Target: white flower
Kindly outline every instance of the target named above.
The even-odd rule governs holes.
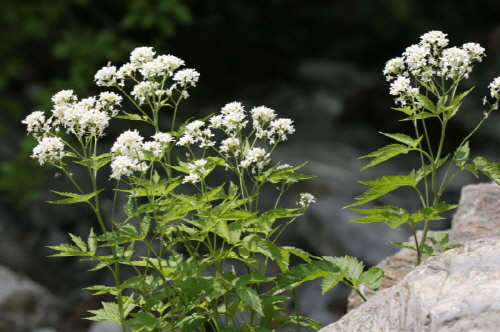
[[[500,77],[496,77],[489,85],[488,87],[490,90],[492,98],[493,97],[498,99],[500,96]]]
[[[189,174],[184,179],[183,183],[189,182],[190,183],[195,183],[201,181],[201,177],[199,176],[204,176],[210,171],[204,167],[207,165],[207,160],[203,159],[199,159],[194,161],[187,166]]]
[[[193,69],[184,69],[179,71],[174,75],[173,80],[179,82],[181,86],[185,88],[189,85],[191,86],[195,86],[199,79],[200,74],[196,71]]]
[[[268,132],[263,129],[263,126],[273,120],[276,116],[275,112],[271,109],[264,106],[256,107],[251,110],[251,114],[253,121],[253,126],[256,131],[256,137],[261,138],[265,138],[268,136]]]
[[[200,132],[200,128],[205,124],[203,121],[199,120],[195,120],[186,125],[186,132],[190,134],[195,135],[199,133]]]
[[[245,156],[245,159],[240,162],[240,166],[244,168],[246,168],[252,165],[252,164],[258,168],[258,169],[262,170],[265,165],[269,164],[270,161],[269,156],[270,156],[263,148],[259,148],[257,147],[249,150]]]
[[[388,81],[392,78],[394,78],[390,75],[394,74],[398,75],[404,71],[405,67],[404,61],[403,57],[396,57],[386,62],[385,69],[384,67],[383,73],[386,77]]]
[[[455,47],[443,49],[440,65],[441,69],[441,75],[451,79],[461,77],[468,77],[468,74],[472,69],[470,65],[471,61],[469,54],[466,50]]]
[[[153,60],[154,54],[155,56],[155,51],[153,51],[153,47],[138,47],[131,52],[130,58],[130,62],[134,65],[139,68],[142,68],[143,63],[145,63]]]
[[[186,133],[180,138],[176,144],[176,145],[183,146],[188,146],[194,143],[195,141],[194,137],[191,135]]]
[[[78,120],[78,127],[79,131],[75,134],[82,135],[82,136],[87,134],[91,136],[102,136],[104,133],[104,129],[108,127],[110,118],[106,112],[95,109],[90,109],[80,113],[80,116]]]
[[[139,71],[144,77],[145,78],[151,78],[157,76],[161,76],[165,75],[166,69],[167,69],[164,63],[155,59],[154,60],[144,63]]]
[[[100,86],[112,86],[117,83],[116,82],[117,76],[116,71],[116,67],[114,66],[106,66],[99,70],[96,74],[94,79],[95,79],[97,85]]]
[[[207,160],[203,159],[193,161],[191,164],[188,165],[188,169],[190,173],[195,173],[199,174],[204,175],[208,173],[208,171],[205,167],[207,163]]]
[[[74,96],[73,90],[62,90],[54,95],[51,99],[53,103],[57,105],[62,104],[71,104],[77,100],[77,98],[75,94]]]
[[[142,150],[150,153],[154,156],[157,157],[161,156],[162,152],[163,152],[163,148],[161,143],[156,141],[150,141],[148,142],[144,142],[142,146]]]
[[[139,159],[143,158],[143,137],[138,134],[140,133],[136,130],[132,131],[129,130],[124,132],[118,137],[116,141],[111,148],[111,152],[117,155],[128,156],[132,158]]]
[[[113,178],[118,179],[122,176],[127,176],[127,177],[131,176],[134,171],[144,171],[147,169],[147,165],[144,163],[140,164],[138,160],[127,156],[115,156],[111,164],[112,173],[110,177]]]
[[[470,57],[471,61],[477,61],[481,62],[482,61],[482,57],[486,55],[484,53],[485,49],[478,44],[476,43],[467,43],[462,46],[464,50],[468,52]]]
[[[424,43],[430,44],[434,44],[442,48],[447,46],[449,41],[446,37],[447,35],[440,31],[431,31],[421,36],[421,42]]]
[[[316,201],[315,197],[311,194],[306,192],[300,194],[300,201],[299,203],[302,207],[307,208],[311,203],[315,203]]]
[[[116,77],[122,81],[117,85],[123,86],[125,85],[124,82],[125,79],[131,77],[132,77],[136,70],[136,67],[131,63],[126,63],[119,68],[116,75],[118,76]]]
[[[64,147],[64,143],[60,137],[43,137],[38,144],[33,150],[32,158],[37,158],[41,166],[47,161],[55,161],[60,160],[65,156]]]
[[[159,132],[151,137],[156,141],[166,145],[167,144],[170,142],[174,141],[176,139],[171,135],[172,134]]]
[[[224,131],[230,135],[234,134],[234,132],[241,129],[245,127],[247,123],[245,120],[245,112],[243,107],[240,102],[233,102],[225,105],[221,110],[223,116],[222,121],[222,126]]]
[[[215,129],[219,129],[222,128],[223,124],[224,116],[222,115],[215,115],[210,118],[210,127]]]
[[[276,140],[277,139],[281,141],[283,141],[287,139],[287,135],[289,134],[293,134],[295,130],[292,124],[293,120],[286,118],[283,118],[272,121],[270,124],[269,137],[270,135],[270,144],[274,144]]]
[[[198,174],[193,173],[188,175],[184,178],[184,179],[182,183],[195,183],[200,182],[200,178]]]
[[[166,70],[170,73],[171,73],[179,68],[184,65],[184,61],[172,55],[159,55],[156,60],[162,62],[164,65]]]
[[[44,131],[45,117],[44,112],[40,111],[36,111],[27,116],[25,120],[21,122],[28,125],[27,130],[29,132],[33,132],[38,133],[36,132]]]
[[[253,126],[255,127],[262,126],[273,120],[276,116],[275,111],[269,108],[264,106],[259,106],[261,107],[256,107],[251,110],[251,114],[253,121]]]
[[[147,98],[153,96],[158,88],[159,88],[159,83],[155,82],[146,81],[142,81],[135,85],[132,92],[131,91],[131,95],[133,95],[135,99],[139,101],[139,104],[143,104]]]
[[[423,45],[413,45],[407,48],[403,54],[405,58],[405,61],[409,68],[410,72],[414,75],[419,75],[424,67],[427,65],[427,61],[426,57],[431,54],[430,53],[429,45],[425,44]]]
[[[119,95],[113,92],[101,92],[99,96],[99,100],[101,104],[101,105],[105,106],[116,105],[120,105],[121,102],[123,98]]]
[[[225,139],[221,142],[220,149],[219,147],[220,152],[228,153],[229,152],[234,151],[236,156],[239,155],[239,151],[237,149],[240,145],[240,141],[238,138],[232,137],[228,137],[230,138]]]

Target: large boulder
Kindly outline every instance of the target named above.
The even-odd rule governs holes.
[[[440,231],[449,233],[450,239],[450,243],[462,245],[469,241],[487,237],[500,236],[500,186],[494,183],[482,183],[464,186],[461,191],[460,206],[453,217],[450,230]],[[377,266],[383,268],[385,273],[385,279],[380,289],[382,290],[393,286],[400,282],[406,274],[413,270],[416,259],[416,255],[415,251],[407,249],[401,249],[401,250],[381,261]],[[351,292],[348,299],[348,311],[352,310],[364,303],[356,292]],[[367,299],[376,294],[376,292],[361,284],[360,289]],[[408,240],[413,243],[413,236]],[[433,232],[429,232],[428,236],[432,236]],[[429,240],[428,245],[432,245]]]
[[[58,318],[58,312],[55,298],[48,290],[30,279],[16,274],[11,270],[4,266],[0,266],[0,331],[33,331],[38,328],[56,326]]]
[[[430,258],[404,277],[397,285],[379,292],[363,305],[347,314],[339,321],[320,330],[320,332],[348,332],[365,331],[376,332],[381,331],[430,332],[497,331],[500,327],[500,236],[467,242],[463,247],[447,251],[439,256]]]

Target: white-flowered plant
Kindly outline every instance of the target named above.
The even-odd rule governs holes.
[[[494,181],[500,184],[500,164],[492,163],[481,157],[476,157],[472,163],[468,163],[470,155],[469,140],[493,110],[498,108],[500,97],[500,77],[495,79],[489,86],[493,100],[490,104],[487,98],[483,98],[483,105],[489,104],[489,110],[485,111],[483,118],[470,134],[466,136],[452,155],[445,155],[443,149],[449,121],[458,114],[463,99],[472,89],[459,94],[459,83],[469,77],[475,62],[480,62],[485,55],[484,48],[475,43],[467,43],[459,47],[447,47],[449,42],[445,34],[439,31],[432,31],[423,35],[419,44],[408,47],[401,57],[397,57],[387,62],[383,72],[390,84],[389,94],[396,96],[395,101],[399,107],[394,109],[405,114],[404,121],[412,121],[415,131],[414,135],[381,133],[397,142],[365,156],[374,159],[364,169],[378,164],[400,154],[416,151],[420,154],[421,165],[406,175],[385,176],[372,181],[359,181],[370,187],[363,195],[356,197],[356,202],[351,207],[370,202],[402,186],[409,186],[415,189],[417,199],[423,204],[420,210],[411,212],[401,208],[388,205],[354,210],[369,215],[353,220],[361,223],[386,222],[392,229],[407,223],[413,231],[414,243],[390,242],[398,246],[412,249],[417,251],[416,265],[420,264],[423,256],[434,256],[434,250],[427,241],[444,250],[456,247],[448,244],[448,235],[443,233],[435,233],[432,238],[427,236],[431,221],[442,219],[441,213],[455,208],[459,205],[445,203],[442,199],[444,191],[456,175],[463,170],[471,171],[476,177],[480,170]],[[430,132],[430,122],[441,124],[441,130],[436,134]],[[423,234],[417,238],[417,224],[424,222]]]
[[[298,248],[277,246],[275,241],[287,226],[306,211],[315,198],[309,193],[301,193],[297,209],[280,207],[283,195],[294,182],[311,178],[296,172],[304,165],[288,166],[270,158],[276,146],[294,132],[292,120],[277,117],[274,111],[264,106],[254,108],[248,113],[240,102],[233,102],[223,106],[219,114],[177,125],[179,101],[189,96],[188,90],[198,83],[200,75],[193,69],[181,69],[185,62],[173,55],[159,55],[150,47],[139,47],[131,53],[129,62],[118,68],[110,64],[98,71],[94,78],[98,86],[116,88],[120,94],[109,92],[79,100],[72,90],[64,90],[54,95],[52,114],[34,112],[24,120],[28,131],[39,141],[32,154],[41,164],[49,163],[59,169],[75,186],[77,193],[57,193],[67,197],[54,204],[85,202],[94,210],[101,230],[96,234],[92,229],[87,240],[69,234],[75,245],[65,244],[51,247],[59,252],[56,256],[79,256],[97,263],[93,270],[108,268],[113,276],[115,285],[95,285],[88,288],[99,294],[107,293],[116,298],[115,303],[104,302],[102,309],[92,311],[91,320],[120,322],[123,332],[127,331],[202,331],[273,331],[292,324],[305,329],[318,330],[321,326],[313,320],[300,316],[297,301],[295,314],[284,311],[283,302],[296,299],[282,294],[308,280],[323,278],[323,293],[342,281],[361,295],[358,286],[362,281],[376,289],[382,281],[383,273],[378,267],[364,271],[362,263],[351,257],[335,258],[313,256]],[[132,128],[119,135],[108,152],[98,155],[98,144],[109,124],[117,119],[146,122],[155,133],[149,138]],[[116,186],[112,209],[104,210],[100,205],[100,197],[106,194],[106,184],[98,183],[97,176],[103,171]],[[87,168],[93,192],[85,192],[73,176],[76,166]],[[261,189],[267,185],[276,193],[273,208],[264,211],[259,201]],[[282,272],[278,275],[269,275],[267,267],[272,261]],[[124,95],[135,111],[120,110]],[[291,255],[302,259],[305,264],[290,267]],[[163,128],[159,117],[170,117],[171,128]],[[120,272],[124,265],[137,273],[133,276]],[[76,136],[77,145],[68,140],[67,135]]]

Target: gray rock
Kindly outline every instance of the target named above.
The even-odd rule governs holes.
[[[469,241],[495,236],[500,236],[500,187],[494,183],[483,183],[479,184],[463,186],[460,201],[460,206],[453,217],[451,228],[446,231],[439,231],[449,233],[450,237],[450,243],[462,245]],[[413,270],[416,258],[415,251],[407,249],[402,249],[393,255],[381,261],[377,266],[383,268],[385,273],[385,278],[384,282],[380,288],[382,290],[391,287],[401,281],[406,274]],[[363,303],[360,297],[355,292],[351,292],[348,301],[348,311],[355,309]],[[373,296],[376,292],[361,284],[360,289],[367,299]],[[433,232],[429,232],[428,236],[432,236]],[[413,243],[413,237],[408,240]],[[427,244],[431,245],[430,240]]]
[[[99,321],[95,321],[97,322],[92,322],[89,328],[88,332],[121,332],[122,330],[121,325],[115,322]]]
[[[372,332],[385,331],[429,332],[496,331],[500,326],[500,237],[474,240],[459,248],[448,251],[439,256],[430,258],[407,275],[399,284],[378,293],[360,307],[350,312],[337,322],[320,330],[320,332],[345,332],[368,331]]]
[[[0,266],[0,331],[32,331],[37,328],[42,327],[53,326],[57,323],[58,313],[55,299],[48,290],[31,280],[25,277],[19,276],[6,267]]]

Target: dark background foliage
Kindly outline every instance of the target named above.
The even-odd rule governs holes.
[[[201,80],[187,101],[183,118],[204,116],[219,109],[227,102],[251,100],[261,104],[270,97],[276,87],[294,80],[298,64],[306,60],[333,61],[355,65],[359,72],[375,72],[382,87],[351,94],[340,121],[366,123],[378,130],[387,125],[385,109],[392,107],[387,84],[382,76],[383,64],[389,59],[400,55],[407,46],[418,42],[420,35],[431,30],[440,30],[448,34],[453,46],[476,41],[486,48],[486,69],[477,75],[482,87],[477,89],[480,97],[487,93],[486,86],[493,78],[500,75],[500,2],[496,0],[449,0],[431,1],[407,0],[132,0],[1,0],[0,5],[0,160],[0,226],[10,235],[25,239],[40,225],[29,219],[30,211],[51,187],[55,170],[48,166],[41,167],[29,157],[35,141],[26,135],[24,126],[19,122],[30,113],[39,110],[50,112],[50,96],[63,89],[73,89],[80,97],[100,92],[93,82],[94,73],[110,61],[118,65],[127,61],[131,50],[139,46],[153,46],[158,54],[172,54],[185,60],[187,68],[194,68],[201,73]],[[0,252],[0,263],[11,265],[8,260]],[[282,116],[289,116],[286,108],[276,110]],[[304,89],[312,91],[316,86],[305,84]]]

